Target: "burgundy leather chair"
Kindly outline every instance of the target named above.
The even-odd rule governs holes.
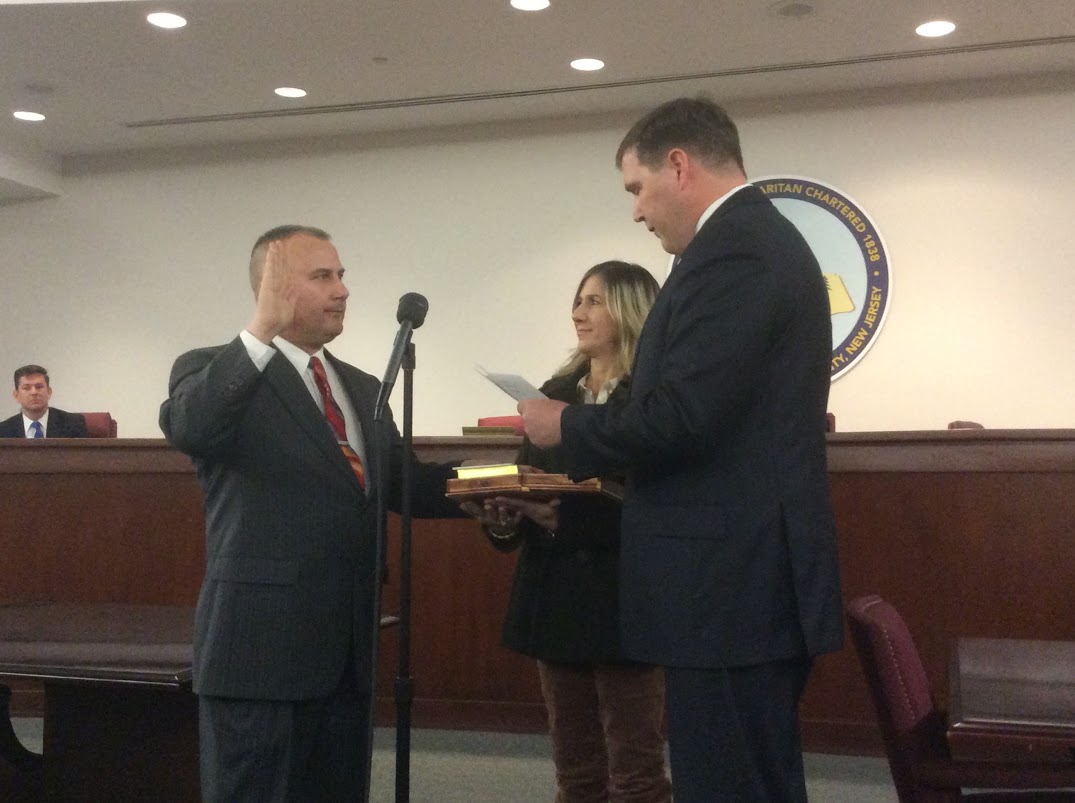
[[[118,425],[108,412],[89,412],[87,413],[81,413],[85,420],[89,438],[117,438]]]
[[[900,803],[953,803],[964,800],[979,803],[1018,803],[1075,801],[1075,791],[1043,791],[1075,788],[1075,765],[956,760],[951,757],[947,741],[946,715],[937,707],[926,672],[907,626],[896,609],[878,596],[864,596],[850,602],[846,609],[852,639],[872,695],[893,779]],[[995,790],[981,793],[962,793],[965,788]],[[997,790],[1038,790],[1017,792]]]

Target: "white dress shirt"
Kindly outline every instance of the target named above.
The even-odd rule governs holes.
[[[312,355],[279,336],[273,339],[274,348],[263,343],[244,329],[240,335],[250,357],[259,371],[263,371],[277,349],[293,365],[303,380],[318,409],[324,414],[324,402],[315,382],[311,365],[311,356],[316,356],[322,362],[333,397],[341,409],[344,418],[349,444],[359,456],[364,466],[368,465],[363,432],[349,395],[342,384],[330,360],[326,359],[323,348]]]
[[[42,431],[42,437],[47,437],[47,425],[49,413],[48,408],[38,421],[40,423]],[[34,436],[30,429],[33,420],[25,416],[25,413],[23,417],[25,437],[29,438],[33,438]]]

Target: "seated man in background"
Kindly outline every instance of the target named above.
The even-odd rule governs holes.
[[[76,438],[88,436],[85,420],[82,415],[48,407],[52,392],[47,370],[39,365],[30,364],[19,368],[14,373],[14,388],[13,397],[20,405],[21,412],[0,423],[0,438]]]

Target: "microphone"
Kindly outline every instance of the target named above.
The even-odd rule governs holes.
[[[397,322],[402,324],[406,321],[410,321],[412,329],[417,329],[423,324],[428,310],[428,301],[424,296],[418,293],[411,292],[403,295],[400,299],[397,311]]]
[[[386,370],[374,408],[374,420],[381,419],[403,360],[404,355],[409,344],[412,330],[420,327],[424,322],[428,309],[428,300],[419,293],[410,292],[403,295],[400,299],[397,311],[397,320],[400,324]]]

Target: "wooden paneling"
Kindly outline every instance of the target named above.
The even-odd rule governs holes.
[[[832,472],[832,491],[838,527],[844,600],[875,593],[890,601],[905,618],[923,658],[940,705],[947,705],[947,660],[957,636],[1057,639],[1075,639],[1075,528],[1075,464],[1065,473],[1005,472]],[[824,732],[850,726],[836,747],[856,728],[861,738],[879,748],[866,686],[849,643],[840,653],[820,660],[803,700],[804,731],[820,741]]]
[[[544,727],[544,710],[534,661],[500,647],[500,632],[515,563],[515,555],[503,555],[491,547],[477,525],[469,520],[431,521],[415,520],[412,524],[411,672],[414,682],[413,722],[416,726],[492,730],[536,730]],[[382,637],[378,684],[385,698],[379,702],[380,722],[394,722],[392,695],[398,667],[399,633],[393,628]],[[384,588],[383,611],[397,613],[400,586],[399,535],[398,521],[393,515],[389,533],[389,584]]]
[[[829,466],[839,535],[844,598],[875,592],[889,599],[904,615],[919,644],[938,697],[946,697],[946,667],[951,645],[958,636],[1075,640],[1075,430],[1023,431],[978,430],[907,433],[836,433],[829,435]],[[189,460],[158,440],[0,441],[0,598],[191,605],[196,599],[205,561],[201,495]],[[515,559],[491,549],[472,522],[415,520],[413,529],[412,674],[415,680],[414,725],[523,731],[543,728],[544,716],[534,662],[499,647],[499,633]],[[876,753],[880,747],[866,688],[849,645],[839,653],[819,659],[802,704],[804,738],[808,749]],[[415,450],[427,461],[471,457],[489,461],[514,459],[517,437],[480,438],[415,438]],[[391,722],[399,632],[387,630],[381,644],[379,720]],[[385,613],[398,610],[398,522],[393,516],[389,536],[390,583],[385,590]],[[34,711],[32,690],[18,688],[14,702],[15,711]]]

